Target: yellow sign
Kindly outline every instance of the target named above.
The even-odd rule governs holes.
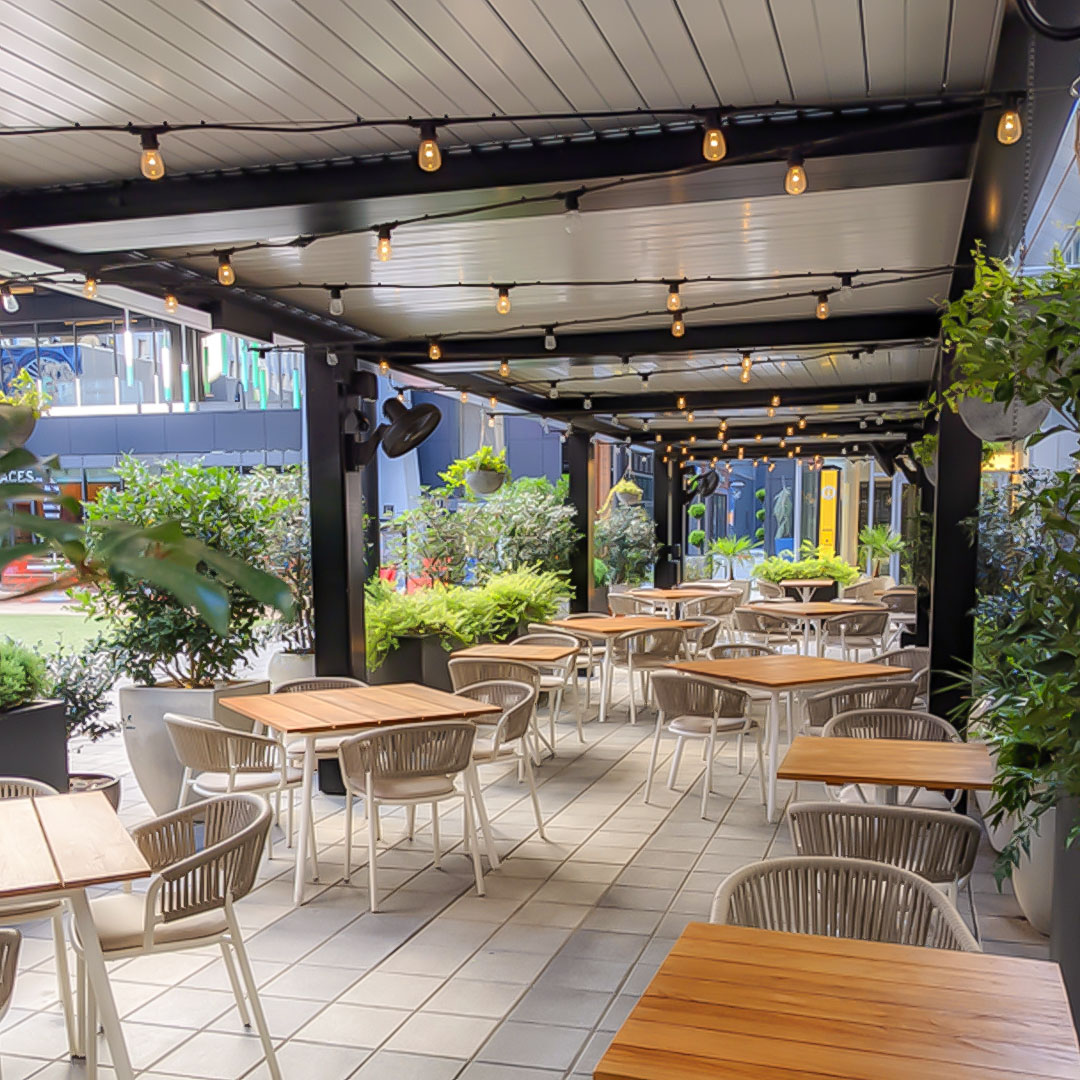
[[[839,471],[835,469],[823,469],[820,473],[819,526],[818,544],[822,554],[831,556],[836,554],[836,540],[838,501]]]

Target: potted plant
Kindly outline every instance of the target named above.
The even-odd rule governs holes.
[[[823,578],[830,579],[840,585],[849,585],[859,577],[859,570],[839,557],[820,553],[810,545],[804,544],[804,557],[796,561],[783,556],[774,556],[764,559],[754,567],[751,575],[778,584],[784,581]]]
[[[725,578],[731,581],[735,576],[735,565],[751,560],[753,550],[761,546],[749,537],[726,536],[713,540],[709,547],[710,560],[717,558],[721,559],[725,570]],[[713,568],[711,560],[709,568],[711,574]]]
[[[44,660],[22,644],[10,639],[0,639],[0,769],[5,775],[24,776],[50,784],[61,792],[68,789],[67,742],[64,704],[50,696],[50,682]]]
[[[454,492],[466,488],[476,494],[490,495],[497,491],[510,476],[510,471],[506,461],[506,450],[495,451],[493,447],[482,445],[469,457],[453,462],[445,472],[439,474],[449,491]]]
[[[27,370],[23,369],[10,380],[6,390],[0,388],[0,420],[4,434],[0,438],[0,448],[9,449],[23,446],[33,433],[37,420],[48,405],[49,396],[40,390],[37,383]]]
[[[119,690],[125,747],[139,786],[156,814],[176,807],[183,773],[162,718],[169,712],[212,719],[227,726],[250,729],[250,722],[220,703],[229,696],[268,693],[269,681],[237,678],[237,673],[257,644],[265,605],[210,563],[200,567],[200,574],[224,587],[231,611],[227,634],[221,634],[203,620],[185,595],[178,596],[123,573],[114,573],[80,595],[83,610],[107,627],[107,643],[116,653],[118,668],[136,684]],[[89,525],[120,518],[144,527],[174,520],[187,533],[236,562],[256,566],[263,562],[265,539],[273,526],[274,500],[251,498],[237,470],[167,462],[156,469],[129,457],[117,467],[123,489],[102,489],[95,500],[84,505]]]
[[[591,609],[606,613],[609,609],[608,605],[609,587],[611,576],[611,571],[607,564],[601,558],[594,556],[593,561],[593,592]]]
[[[694,529],[689,532],[687,539],[690,545],[700,549],[704,547],[706,539],[706,535],[704,529]]]
[[[864,526],[858,535],[860,563],[871,562],[871,576],[876,577],[880,575],[881,563],[889,560],[895,554],[899,555],[905,553],[907,545],[901,537],[887,525]]]
[[[643,492],[640,486],[628,477],[623,477],[611,487],[610,495],[614,497],[621,506],[635,506],[641,503]]]
[[[598,515],[594,528],[594,540],[595,554],[605,562],[610,569],[609,589],[614,590],[616,586],[636,586],[647,580],[660,549],[656,536],[656,527],[648,512],[641,506],[629,506],[611,505],[606,514]]]

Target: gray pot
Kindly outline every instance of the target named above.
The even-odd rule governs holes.
[[[466,479],[471,490],[477,494],[487,495],[495,492],[502,486],[506,474],[494,470],[482,469],[466,472]]]
[[[0,404],[0,449],[10,449],[23,446],[30,437],[34,430],[37,418],[31,409],[23,406],[16,406],[8,404]]]
[[[251,731],[252,721],[222,704],[223,699],[234,696],[268,694],[271,685],[266,679],[223,684],[211,689],[186,689],[173,686],[121,687],[119,694],[125,748],[138,784],[154,812],[159,815],[177,808],[184,769],[176,756],[164,722],[164,714],[169,712],[200,719],[210,719],[232,729]]]
[[[958,405],[959,414],[970,431],[985,442],[1011,441],[1022,439],[1038,431],[1050,412],[1050,404],[1041,402],[1028,406],[1015,398],[1007,403],[988,402],[972,397],[964,397]]]
[[[626,506],[635,506],[640,504],[643,496],[639,493],[617,492],[615,496],[616,501],[619,505]]]

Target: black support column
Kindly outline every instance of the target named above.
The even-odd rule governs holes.
[[[661,546],[654,568],[654,584],[658,587],[670,587],[678,583],[681,576],[680,554],[682,505],[681,488],[681,470],[676,462],[664,463],[664,455],[653,452],[654,468],[653,509],[657,539]]]
[[[595,461],[591,436],[587,433],[570,431],[563,445],[563,469],[569,477],[569,500],[574,509],[574,525],[581,535],[571,554],[570,582],[573,592],[570,604],[571,613],[590,611],[593,588],[593,509],[595,505]]]

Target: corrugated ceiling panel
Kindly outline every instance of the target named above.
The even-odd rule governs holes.
[[[857,101],[867,93],[861,19],[858,0],[771,0],[771,9],[796,100],[808,102]]]

